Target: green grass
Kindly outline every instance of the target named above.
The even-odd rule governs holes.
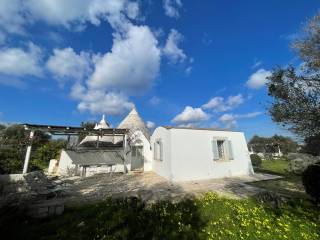
[[[251,185],[266,189],[266,190],[274,192],[291,197],[299,199],[307,199],[308,197],[304,190],[302,183],[301,176],[292,174],[287,171],[289,162],[284,159],[278,159],[276,160],[263,160],[260,168],[256,168],[255,171],[258,172],[269,173],[279,175],[283,177],[282,179],[270,180],[251,183]]]
[[[272,240],[279,239],[319,239],[320,222],[318,215],[319,208],[302,204],[285,204],[279,209],[275,209],[251,199],[241,200],[222,198],[212,193],[208,193],[204,197],[194,200],[186,200],[178,203],[160,202],[146,206],[141,201],[126,200],[116,201],[108,200],[97,204],[84,206],[67,210],[63,215],[42,220],[33,220],[23,217],[12,216],[11,218],[2,219],[0,227],[1,236],[11,236],[11,239],[41,239],[45,240],[52,239],[163,239],[264,239]]]
[[[262,162],[261,169],[264,170],[272,172],[278,174],[284,175],[288,173],[287,171],[288,167],[288,161],[284,159],[278,159],[276,160],[263,160]]]

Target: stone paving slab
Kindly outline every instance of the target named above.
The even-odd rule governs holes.
[[[190,196],[197,196],[209,192],[216,192],[222,195],[235,198],[242,198],[250,196],[263,191],[263,189],[246,184],[250,182],[269,180],[281,178],[282,177],[269,174],[258,173],[251,176],[244,176],[232,178],[215,179],[194,181],[178,182],[171,182],[152,172],[143,172],[145,173],[114,174],[110,176],[107,174],[99,174],[84,178],[73,179],[74,183],[67,187],[66,192],[66,204],[69,205],[100,201],[108,197],[119,198],[117,197],[138,196],[147,201],[167,200],[170,199],[175,201]]]

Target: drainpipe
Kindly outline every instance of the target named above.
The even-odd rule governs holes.
[[[24,162],[23,172],[22,172],[23,174],[27,173],[30,157],[31,153],[32,143],[32,139],[34,135],[34,131],[31,131],[29,136],[30,144],[27,148],[27,149]]]

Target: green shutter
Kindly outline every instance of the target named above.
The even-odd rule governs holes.
[[[163,161],[163,146],[162,141],[159,141],[160,155],[160,160]]]
[[[229,160],[234,160],[233,151],[232,147],[232,143],[229,139],[228,141],[228,148]]]
[[[156,142],[154,142],[154,147],[153,151],[154,155],[154,160],[157,160],[157,149]]]
[[[212,145],[213,159],[215,160],[219,160],[218,146],[217,141],[217,140],[213,139],[212,141]]]

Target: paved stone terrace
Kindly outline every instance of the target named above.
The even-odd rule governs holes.
[[[66,190],[65,203],[68,205],[80,204],[99,201],[109,197],[139,196],[144,200],[148,201],[165,200],[169,199],[176,201],[188,196],[197,196],[210,191],[218,193],[222,195],[237,198],[241,198],[250,196],[264,190],[245,183],[267,180],[281,178],[278,176],[267,174],[255,174],[252,176],[247,176],[231,178],[203,180],[199,181],[177,182],[171,182],[163,178],[152,172],[145,172],[143,173],[115,174],[111,176],[107,174],[98,174],[90,177],[82,178],[76,177],[72,178],[73,184],[69,184]]]

